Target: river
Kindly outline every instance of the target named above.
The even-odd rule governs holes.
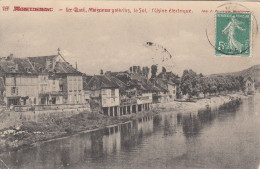
[[[198,169],[202,168],[213,169],[224,169],[228,168],[237,169],[258,169],[260,164],[260,95],[255,95],[243,100],[242,104],[235,108],[227,110],[217,111],[206,111],[196,112],[189,114],[183,114],[176,112],[165,112],[158,115],[135,120],[127,123],[87,133],[80,134],[67,138],[39,144],[32,148],[19,150],[18,152],[5,153],[0,155],[1,160],[10,168],[42,169],[73,168],[105,168],[132,169],[137,168],[144,169],[157,168]]]

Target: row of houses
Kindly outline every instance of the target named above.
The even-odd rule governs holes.
[[[111,72],[109,71],[104,74],[98,75],[88,78],[89,80],[84,81],[86,87],[85,90],[90,92],[91,105],[92,109],[96,108],[103,113],[110,116],[117,116],[134,113],[137,113],[144,110],[150,110],[153,103],[159,103],[172,101],[176,98],[177,92],[179,85],[179,79],[176,75],[171,72],[164,72],[160,73],[157,77],[152,79],[148,79],[148,77],[137,71],[131,67],[129,71],[119,72]]]
[[[141,73],[136,69],[132,67],[127,71],[119,72],[107,72],[103,74],[103,72],[99,75],[89,76],[77,70],[77,66],[74,67],[63,58],[58,49],[58,55],[21,58],[15,57],[12,54],[4,58],[0,58],[0,88],[1,104],[7,107],[45,105],[70,105],[89,104],[93,111],[97,111],[112,116],[117,116],[126,114],[135,113],[145,110],[151,109],[151,104],[161,102],[167,102],[175,99],[179,84],[179,80],[177,76],[171,72],[161,72],[156,78],[148,79],[148,76]]]

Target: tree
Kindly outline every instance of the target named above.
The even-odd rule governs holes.
[[[130,67],[130,72],[133,72],[133,67]]]
[[[142,70],[142,74],[146,77],[148,77],[149,73],[149,67],[145,66],[147,67],[143,67]]]
[[[137,73],[137,66],[133,66],[133,72],[136,73]]]
[[[157,69],[157,65],[152,65],[151,68],[151,75],[152,73],[151,78],[155,78],[156,77]]]
[[[240,76],[236,77],[236,78],[239,84],[239,89],[243,91],[244,93],[245,89],[244,78],[241,76]]]
[[[200,89],[199,76],[192,70],[184,70],[183,74],[181,78],[181,90],[184,95],[187,94],[188,94],[189,97],[195,96],[199,96],[198,95],[200,91]]]
[[[204,77],[200,76],[201,81],[200,79],[201,87],[201,91],[204,95],[205,98],[206,96],[206,94],[210,92],[210,78],[206,77]]]
[[[137,73],[141,73],[141,67],[139,66],[137,66]]]

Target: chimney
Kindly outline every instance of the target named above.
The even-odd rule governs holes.
[[[78,70],[77,66],[77,62],[75,63],[76,67],[76,70]]]
[[[100,73],[100,75],[103,75],[103,70],[101,68]]]

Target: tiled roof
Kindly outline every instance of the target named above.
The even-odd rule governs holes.
[[[162,72],[156,76],[158,77],[156,78],[165,79],[166,79],[167,83],[172,84],[179,84],[180,82],[180,78],[178,76],[171,72]]]
[[[11,58],[7,59],[5,58],[1,58],[0,62],[1,72],[3,73],[7,73],[24,74],[37,74],[37,71],[36,71],[31,63],[28,58]]]
[[[33,57],[29,57],[30,62],[31,61],[38,73],[45,73],[51,71],[52,71],[59,74],[83,74],[80,72],[76,69],[72,67],[69,63],[64,61],[65,62],[59,62],[61,61],[54,62],[56,61],[55,59],[60,55],[51,55],[49,56],[45,56]],[[51,62],[49,66],[50,67],[46,67],[46,63],[48,59]],[[53,66],[54,70],[53,68],[52,70],[52,64],[56,64]]]
[[[59,55],[51,55],[49,56],[44,56],[32,57],[28,57],[29,60],[33,63],[37,63],[41,65],[45,65],[44,66],[46,65],[46,60],[49,60],[47,59],[51,60],[55,59],[54,58],[58,56]]]
[[[254,81],[250,76],[244,79],[246,80],[243,81],[247,82],[246,81],[254,82]]]
[[[111,79],[115,84],[116,82],[117,87],[118,85],[119,87],[120,92],[126,92],[127,86],[126,84],[117,78],[113,76],[109,78]]]
[[[15,58],[11,57],[5,58],[0,58],[0,74],[12,73],[21,74],[37,74],[48,73],[52,72],[58,74],[83,74],[66,62],[59,62],[61,61],[56,62],[56,57],[57,59],[58,55],[52,55],[50,56],[29,57],[27,58]],[[50,62],[49,67],[46,67],[46,63],[48,59]]]
[[[89,81],[90,81],[93,76],[88,75],[84,74],[83,74],[82,78],[83,76],[83,90],[88,90],[88,89],[87,85]]]
[[[72,67],[69,63],[65,62],[57,62],[54,69],[55,71],[55,73],[71,74],[83,74],[80,72],[76,69]]]
[[[37,72],[42,73],[48,73],[49,68],[46,68],[46,62],[47,60],[51,60],[55,59],[58,55],[51,55],[49,56],[44,56],[32,57],[28,57],[28,58],[32,64],[35,68]]]
[[[86,88],[90,90],[99,90],[105,88],[119,88],[119,86],[108,77],[104,75],[94,75],[91,79],[87,84],[87,87]]]
[[[168,89],[167,85],[169,82],[165,80],[158,78],[155,80],[155,83],[156,87],[157,87],[163,91],[168,91]]]

